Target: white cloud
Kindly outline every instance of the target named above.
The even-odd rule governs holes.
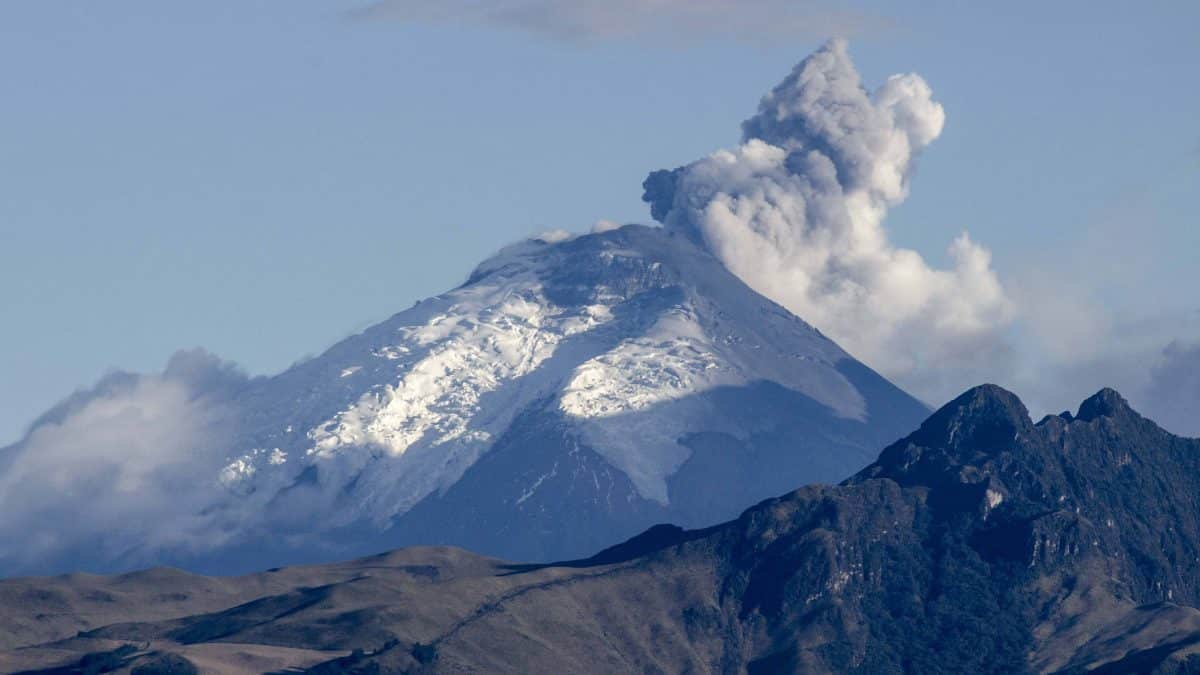
[[[5,468],[0,474],[0,566],[18,570],[30,562],[74,558],[74,568],[87,568],[90,560],[141,560],[161,549],[194,550],[211,547],[221,537],[202,514],[205,506],[219,494],[220,485],[204,476],[214,476],[223,456],[225,401],[246,380],[236,369],[200,351],[177,353],[161,375],[110,374],[90,391],[79,392],[36,422],[22,441],[3,451]]]
[[[952,268],[932,268],[918,252],[893,246],[882,223],[889,209],[906,199],[915,156],[941,133],[945,113],[919,75],[894,75],[872,93],[864,89],[842,40],[833,40],[803,62],[761,102],[758,113],[743,124],[743,143],[673,171],[653,172],[644,184],[653,215],[667,226],[698,236],[727,266],[751,286],[822,329],[859,358],[934,401],[970,384],[974,366],[982,359],[1003,359],[1009,351],[1004,336],[1016,311],[991,267],[990,253],[963,234],[949,245]]]
[[[578,41],[639,38],[685,40],[701,38],[730,38],[754,42],[831,34],[850,35],[887,26],[887,21],[878,15],[846,9],[832,3],[809,0],[378,0],[352,13],[357,19],[472,24],[519,31],[559,40]]]

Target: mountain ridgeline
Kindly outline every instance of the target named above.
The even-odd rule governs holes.
[[[349,563],[287,569],[225,581],[219,593],[207,577],[153,571],[125,577],[36,579],[0,581],[4,633],[24,636],[18,643],[61,642],[7,653],[8,665],[44,664],[67,653],[109,654],[127,644],[126,659],[211,657],[222,649],[314,649],[331,657],[316,664],[310,651],[279,660],[314,673],[488,672],[933,673],[1149,673],[1165,675],[1200,672],[1200,442],[1173,436],[1134,412],[1117,393],[1107,389],[1084,401],[1076,413],[1048,417],[1035,424],[1015,395],[987,384],[969,391],[934,413],[914,432],[883,450],[877,461],[839,485],[811,485],[754,506],[733,521],[696,531],[662,525],[587,559],[552,565],[513,565],[451,549],[408,549]],[[127,598],[151,595],[165,574],[178,595],[194,594],[196,611],[188,612],[185,599],[165,617]],[[35,618],[57,603],[74,611],[70,626]],[[100,593],[108,593],[105,618],[91,620]]]

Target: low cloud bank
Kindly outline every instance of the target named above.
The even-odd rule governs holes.
[[[176,353],[160,375],[110,374],[89,390],[78,392],[34,422],[24,440],[0,452],[0,569],[36,571],[48,561],[78,559],[75,567],[86,570],[91,561],[125,560],[135,564],[161,550],[203,550],[220,543],[221,535],[202,512],[221,489],[216,482],[227,432],[228,401],[248,380],[238,369],[200,350]]]

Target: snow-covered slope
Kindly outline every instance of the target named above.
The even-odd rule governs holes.
[[[525,408],[540,401],[561,413],[603,457],[631,478],[642,496],[667,505],[665,481],[689,454],[675,439],[696,427],[695,395],[717,388],[768,379],[813,398],[844,418],[865,419],[865,399],[835,367],[849,356],[809,326],[749,292],[710,257],[684,239],[658,229],[635,228],[553,245],[535,240],[512,247],[482,265],[463,287],[422,303],[342,343],[316,361],[298,367],[344,398],[346,388],[356,392],[354,400],[317,419],[290,419],[274,433],[268,432],[222,472],[226,486],[245,493],[253,486],[290,482],[308,466],[358,479],[363,513],[382,523],[458,479]],[[264,388],[283,400],[296,394],[287,374]]]
[[[663,519],[696,527],[729,518],[755,501],[805,483],[841,479],[868,463],[885,443],[913,429],[928,410],[848,355],[811,326],[749,289],[688,236],[656,228],[630,226],[557,241],[531,240],[509,247],[479,266],[463,286],[419,304],[274,377],[251,380],[223,408],[220,448],[207,447],[190,475],[205,495],[187,525],[220,535],[193,538],[187,546],[119,547],[121,563],[169,562],[215,572],[359,554],[401,544],[449,543],[515,559],[567,558],[593,551]],[[92,547],[88,565],[103,570]]]

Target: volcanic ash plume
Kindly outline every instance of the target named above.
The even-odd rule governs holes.
[[[757,114],[744,122],[742,145],[718,152],[681,168],[652,172],[643,184],[653,216],[667,227],[694,235],[750,286],[821,328],[857,356],[927,396],[938,397],[950,382],[920,381],[929,370],[945,371],[980,357],[981,350],[999,354],[1004,348],[1000,335],[1012,319],[1013,307],[991,267],[989,252],[962,234],[949,245],[953,268],[934,269],[917,252],[892,245],[882,224],[889,208],[905,200],[916,154],[940,135],[946,116],[925,81],[915,74],[894,75],[872,93],[865,89],[842,40],[834,40],[799,64],[785,80],[761,100]]]

